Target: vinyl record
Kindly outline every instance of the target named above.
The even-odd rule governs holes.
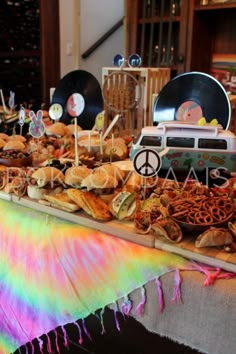
[[[52,104],[60,104],[63,108],[63,115],[59,120],[66,124],[70,124],[73,117],[68,114],[67,107],[67,102],[69,97],[73,94],[77,93],[83,97],[84,101],[84,108],[80,115],[77,117],[78,123],[81,128],[85,130],[90,130],[94,125],[97,114],[103,110],[103,100],[101,88],[99,83],[95,77],[90,73],[86,71],[82,70],[76,70],[69,73],[62,78],[58,83],[53,94],[52,99]]]
[[[219,81],[210,75],[199,72],[189,72],[177,76],[168,82],[163,88],[155,100],[153,110],[153,125],[156,125],[161,122],[176,120],[196,122],[202,117],[205,117],[207,122],[217,119],[218,123],[221,124],[224,129],[228,129],[230,123],[231,109],[229,98],[224,88]]]

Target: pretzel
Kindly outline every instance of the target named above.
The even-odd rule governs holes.
[[[220,208],[224,209],[227,213],[228,215],[232,213],[234,210],[234,206],[231,200],[232,199],[226,198],[222,198],[224,199],[219,198],[217,202],[217,206]]]
[[[226,220],[227,215],[225,211],[226,210],[221,209],[216,206],[210,209],[210,212],[213,218],[214,222],[219,222],[224,220],[225,218]]]
[[[214,220],[212,216],[209,212],[203,210],[199,210],[199,211],[195,213],[195,223],[198,224],[211,224],[215,221]]]
[[[234,209],[233,203],[229,197],[209,197],[205,195],[195,195],[191,197],[191,200],[187,198],[185,193],[185,198],[181,198],[179,197],[170,202],[169,207],[169,212],[172,217],[182,222],[193,224],[211,224],[218,223],[224,221],[227,217],[233,213]]]

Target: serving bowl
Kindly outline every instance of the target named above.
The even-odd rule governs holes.
[[[224,220],[218,222],[212,223],[203,223],[199,224],[189,223],[185,222],[173,217],[172,216],[170,212],[169,208],[167,208],[167,212],[168,214],[171,218],[173,220],[180,226],[182,230],[189,234],[198,234],[203,232],[211,227],[228,227],[228,223],[234,219],[234,212],[230,213]]]
[[[19,150],[7,150],[0,152],[0,164],[9,167],[24,167],[31,166],[32,164],[32,155],[29,154],[25,152],[23,152]]]

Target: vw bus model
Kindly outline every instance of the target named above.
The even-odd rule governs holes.
[[[162,158],[162,169],[168,169],[172,167],[175,171],[182,170],[188,170],[192,168],[197,171],[202,171],[207,168],[214,169],[221,167],[230,172],[236,172],[236,135],[232,132],[228,130],[223,130],[220,125],[214,126],[207,124],[202,126],[195,124],[187,124],[183,122],[165,122],[161,123],[157,126],[148,126],[143,128],[133,143],[130,153],[131,161],[140,149],[145,148],[149,148],[159,152],[165,149],[167,151]]]

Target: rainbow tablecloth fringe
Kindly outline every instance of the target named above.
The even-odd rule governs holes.
[[[99,309],[116,302],[120,298],[125,297],[133,290],[142,286],[148,281],[159,277],[165,273],[174,270],[192,268],[192,263],[178,256],[154,249],[149,249],[111,236],[105,235],[100,232],[69,223],[51,216],[2,200],[0,204],[0,353],[3,354],[12,352],[23,344],[28,342],[55,328],[85,317]]]

